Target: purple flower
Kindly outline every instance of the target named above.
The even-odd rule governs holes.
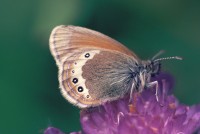
[[[44,132],[44,134],[66,134],[64,133],[60,130],[56,128],[52,127],[48,127]],[[69,134],[83,134],[80,132],[72,132]]]
[[[80,119],[82,127],[82,132],[72,133],[70,134],[191,134],[200,130],[200,105],[191,106],[191,107],[181,104],[178,101],[173,95],[168,94],[173,85],[173,79],[168,75],[164,74],[160,74],[156,79],[159,83],[160,87],[159,98],[159,102],[156,101],[155,93],[155,89],[149,89],[145,90],[140,94],[133,94],[133,101],[129,103],[129,96],[125,96],[125,97],[119,100],[107,103],[101,106],[95,108],[91,108],[86,110],[82,110],[80,115],[81,117]],[[45,134],[64,134],[57,129],[50,127],[45,132]],[[55,129],[57,131],[52,131]]]
[[[56,128],[52,127],[48,127],[44,132],[44,134],[65,134],[63,132]]]

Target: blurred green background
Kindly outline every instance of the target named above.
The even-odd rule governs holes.
[[[182,103],[189,105],[195,104],[200,102],[200,90],[198,87],[200,83],[199,73],[200,67],[200,0],[145,0],[131,1],[103,0],[99,1],[95,0],[59,0],[55,1],[45,0],[0,0],[0,72],[0,134],[33,134],[42,133],[45,128],[52,125],[61,129],[66,132],[76,131],[80,130],[79,117],[79,109],[73,106],[63,99],[59,91],[58,86],[57,74],[58,70],[54,60],[50,53],[48,43],[50,33],[53,28],[58,25],[75,25],[87,27],[101,32],[121,42],[136,53],[141,59],[147,59],[152,57],[160,50],[164,50],[167,52],[163,56],[171,56],[178,55],[183,57],[184,61],[165,61],[163,64],[163,70],[172,73],[176,81],[175,88],[175,94]]]

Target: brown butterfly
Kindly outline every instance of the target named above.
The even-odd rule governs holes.
[[[151,76],[159,73],[160,69],[160,61],[167,59],[182,59],[179,57],[169,57],[165,58],[155,59],[160,53],[152,58],[151,60],[145,61],[140,60],[135,54],[123,45],[107,36],[95,31],[86,28],[74,26],[62,26],[64,25],[54,28],[50,37],[50,49],[52,54],[55,59],[59,69],[59,81],[60,87],[62,94],[68,101],[77,106],[81,108],[92,107],[100,105],[108,101],[112,101],[121,98],[126,94],[130,94],[130,100],[133,92],[142,92],[144,88],[156,86],[156,98],[158,101],[158,82],[156,81],[150,82]]]

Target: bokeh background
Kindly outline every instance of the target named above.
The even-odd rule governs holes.
[[[119,41],[135,52],[141,59],[148,59],[155,55],[160,50],[164,50],[167,52],[163,56],[171,56],[178,55],[183,57],[184,61],[167,61],[163,62],[163,70],[169,72],[174,76],[176,83],[174,89],[174,93],[182,103],[189,105],[195,104],[200,102],[200,90],[199,86],[200,82],[200,24],[200,0],[151,0],[125,1],[103,0],[99,1],[95,0],[59,0],[55,1],[47,0],[0,0],[0,134],[33,134],[42,133],[45,128],[52,125],[61,129],[66,132],[76,131],[80,130],[79,117],[79,109],[68,103],[61,95],[58,88],[57,72],[58,72],[55,62],[49,51],[48,41],[51,30],[58,25],[75,25],[87,27],[101,32]]]

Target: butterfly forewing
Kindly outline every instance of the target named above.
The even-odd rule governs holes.
[[[126,54],[135,58],[137,58],[137,56],[127,48],[120,43],[114,40],[107,36],[95,31],[85,28],[73,26],[62,26],[55,27],[51,34],[50,39],[50,48],[52,53],[56,60],[57,64],[64,62],[63,61],[63,60],[77,52],[82,51],[82,49],[88,48],[105,49],[116,51]]]

